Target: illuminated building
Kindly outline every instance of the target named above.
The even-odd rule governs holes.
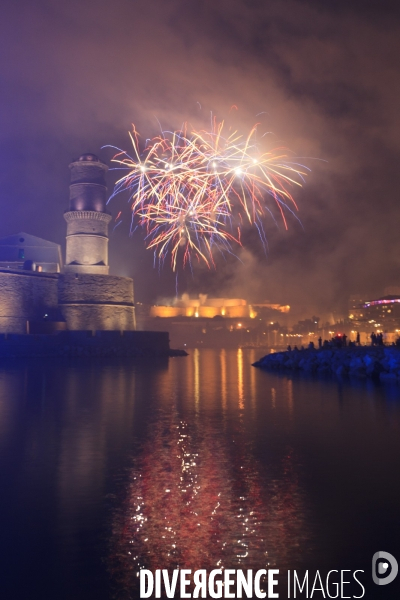
[[[110,276],[108,264],[108,225],[112,216],[106,211],[106,192],[105,174],[108,168],[94,154],[85,154],[69,165],[71,177],[69,210],[64,214],[67,225],[66,250],[66,263],[63,275],[59,276],[58,287],[59,306],[69,329],[78,330],[135,330],[135,318],[133,300],[133,282],[131,278]]]
[[[66,262],[63,268],[60,245],[25,233],[9,236],[0,240],[0,332],[23,334],[33,330],[46,333],[62,329],[77,330],[121,330],[130,331],[135,329],[133,282],[131,278],[109,275],[108,258],[108,225],[112,216],[106,211],[106,193],[105,174],[108,167],[93,154],[84,154],[70,165],[71,177],[69,209],[63,214],[67,223]]]
[[[267,309],[281,313],[288,313],[291,308],[287,305],[283,305],[266,303],[262,304],[248,304],[246,300],[242,299],[222,298],[208,298],[207,295],[200,294],[198,298],[190,299],[188,294],[184,294],[181,299],[174,299],[170,305],[160,305],[152,306],[150,310],[150,317],[170,318],[173,317],[194,317],[213,318],[219,316],[228,318],[255,319],[258,315],[261,309]]]
[[[106,209],[107,191],[105,177],[108,167],[92,154],[85,154],[69,165],[71,171],[70,202],[69,210],[63,214],[67,224],[65,272],[88,274],[109,274],[108,259],[108,226],[112,216]]]
[[[348,306],[348,313],[349,319],[356,321],[363,318],[364,309],[364,305],[366,301],[366,298],[360,294],[354,294],[350,296]]]
[[[373,330],[378,328],[387,331],[393,331],[400,328],[400,294],[388,294],[380,298],[361,302],[357,306],[351,307],[349,311],[349,318],[354,325],[354,327]]]
[[[263,347],[270,344],[277,344],[276,335],[271,333],[271,324],[279,322],[285,326],[290,306],[268,303],[249,304],[245,299],[237,298],[210,298],[204,293],[195,298],[190,298],[189,294],[184,294],[180,299],[172,298],[160,305],[144,307],[143,305],[137,306],[139,322],[142,329],[157,330],[168,329],[173,347],[197,346],[220,347],[239,347],[258,346]]]
[[[62,271],[62,258],[60,245],[26,233],[21,231],[20,233],[5,237],[0,238],[0,269],[21,270],[29,264],[30,270],[54,273]]]

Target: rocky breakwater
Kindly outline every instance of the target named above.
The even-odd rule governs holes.
[[[280,352],[267,355],[252,365],[268,370],[335,375],[341,377],[346,376],[362,378],[373,378],[400,382],[400,348],[396,346],[358,346],[354,347],[330,348],[317,349],[313,348]]]

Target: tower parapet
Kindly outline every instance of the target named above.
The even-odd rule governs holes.
[[[83,154],[75,161],[70,164],[71,176],[69,209],[64,215],[67,225],[65,271],[86,274],[108,274],[109,270],[108,261],[108,225],[111,220],[111,216],[106,209],[106,197],[107,191],[105,176],[108,168],[95,154]]]

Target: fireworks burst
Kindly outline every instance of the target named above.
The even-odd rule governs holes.
[[[232,252],[232,245],[241,244],[241,229],[247,223],[256,227],[264,247],[266,242],[263,221],[268,214],[274,218],[274,212],[269,198],[278,209],[284,224],[287,229],[286,212],[297,212],[297,206],[289,190],[295,185],[301,186],[306,169],[288,160],[288,152],[283,147],[263,154],[257,141],[257,124],[246,138],[235,131],[226,137],[223,134],[224,122],[218,123],[214,119],[212,131],[188,131],[187,125],[180,131],[164,132],[159,136],[146,142],[144,150],[140,151],[138,136],[135,126],[130,135],[133,147],[133,157],[121,149],[111,161],[128,171],[116,184],[112,197],[129,189],[132,214],[145,229],[147,248],[153,249],[161,264],[170,255],[173,271],[177,268],[178,255],[182,253],[184,266],[192,263],[193,257],[204,261],[208,267],[215,266],[213,255],[215,250]]]

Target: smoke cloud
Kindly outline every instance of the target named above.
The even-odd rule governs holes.
[[[238,259],[219,257],[217,271],[196,267],[194,274],[178,272],[178,292],[207,293],[286,303],[304,315],[344,309],[349,293],[359,292],[371,297],[382,295],[384,286],[399,284],[400,240],[398,233],[398,162],[400,135],[399,7],[393,2],[298,0],[96,0],[56,2],[52,0],[20,0],[3,7],[0,34],[2,42],[0,136],[1,207],[0,236],[23,230],[63,244],[66,230],[61,212],[68,207],[69,161],[90,150],[109,163],[113,151],[100,148],[108,143],[129,150],[128,131],[133,121],[146,138],[157,133],[160,121],[165,129],[179,128],[184,120],[203,128],[210,120],[210,110],[220,118],[232,118],[231,105],[239,107],[234,116],[236,126],[247,129],[257,121],[276,143],[287,145],[313,169],[304,188],[296,194],[301,223],[291,218],[288,230],[267,222],[268,248],[266,256],[257,238],[246,231],[246,247],[238,252]],[[129,237],[130,218],[126,197],[113,200],[110,207],[115,216],[122,209],[126,220],[112,233],[110,246],[112,272],[135,277],[136,299],[145,302],[175,294],[177,283],[167,264],[161,271],[153,267],[153,255],[145,249],[141,231]],[[109,172],[110,193],[119,172]]]

